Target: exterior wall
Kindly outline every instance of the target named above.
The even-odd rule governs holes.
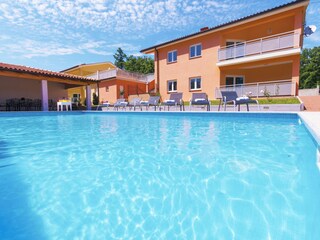
[[[202,91],[206,92],[209,96],[213,97],[213,89],[219,85],[220,73],[219,69],[216,65],[217,59],[217,52],[219,45],[220,37],[216,35],[210,35],[210,37],[205,36],[200,38],[194,39],[159,50],[160,87],[160,93],[163,100],[169,98],[169,94],[167,90],[167,81],[172,80],[177,80],[177,92],[183,92],[183,99],[187,101],[191,98],[193,92],[198,92],[201,90],[195,91],[190,91],[190,77],[201,77]],[[197,43],[202,43],[202,56],[200,57],[189,59],[189,47]],[[167,63],[167,53],[173,50],[177,50],[177,62],[173,63]]]
[[[23,79],[4,77],[0,77],[0,101],[2,102],[7,99],[14,98],[24,98],[37,99],[41,99],[41,81],[35,80]],[[57,100],[67,96],[67,91],[64,84],[52,82],[48,82],[48,98],[50,99]]]
[[[320,88],[319,84],[316,88],[310,89],[299,89],[299,94],[297,95],[302,96],[316,96],[320,95]]]
[[[74,87],[76,88],[71,88],[67,89],[68,95],[68,99],[71,99],[73,96],[73,94],[80,94],[80,100],[83,105],[84,103],[84,101],[86,97],[86,94],[85,87]]]
[[[292,31],[301,35],[305,13],[304,6],[281,13],[272,15],[253,21],[219,31],[196,37],[192,39],[186,39],[180,42],[155,50],[155,73],[156,82],[159,86],[159,91],[163,99],[168,98],[167,83],[170,80],[177,80],[177,92],[183,92],[183,100],[190,100],[193,91],[190,90],[189,81],[190,77],[201,77],[201,91],[208,94],[209,99],[214,99],[214,89],[221,85],[225,85],[225,75],[244,75],[247,83],[252,82],[282,80],[290,79],[298,85],[299,81],[300,55],[295,55],[284,58],[279,57],[259,62],[257,61],[248,63],[244,65],[233,65],[230,67],[217,67],[218,57],[218,49],[226,44],[226,40],[236,40],[247,41]],[[189,59],[189,46],[202,43],[202,56],[197,58]],[[173,63],[167,63],[167,53],[177,49],[177,62]],[[302,35],[299,42],[296,46],[302,46]]]
[[[222,36],[221,41],[221,46],[225,46],[227,40],[237,40],[248,41],[269,36],[287,32],[294,30],[294,24],[295,18],[294,20],[293,12],[289,12],[289,17],[285,14],[280,14],[270,17],[259,20],[252,23],[248,23],[235,28],[229,29],[221,32]]]
[[[67,89],[66,89],[64,84],[53,82],[48,82],[48,98],[51,99],[56,100],[56,101],[60,99],[67,98],[68,96],[68,94]]]
[[[128,96],[134,94],[139,94],[146,93],[146,84],[137,82],[119,79],[115,79],[111,80],[108,80],[100,82],[99,87],[99,94],[100,102],[105,101],[107,101],[113,103],[118,99],[121,98],[120,93],[120,88],[122,87],[124,91],[124,98],[128,99]],[[108,92],[107,90],[108,87]]]
[[[104,102],[107,101],[113,103],[116,101],[117,97],[117,86],[116,79],[113,80],[103,81],[99,83],[99,94],[100,102]]]

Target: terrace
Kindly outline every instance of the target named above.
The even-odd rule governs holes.
[[[286,80],[282,80],[263,82],[249,83],[245,84],[231,85],[225,85],[215,89],[215,97],[217,98],[221,98],[220,93],[220,91],[236,91],[239,96],[246,95],[247,95],[258,98],[261,97],[267,97],[289,96],[295,96],[296,90],[296,84],[290,79]]]
[[[218,51],[218,59],[217,66],[221,67],[230,65],[235,64],[245,63],[260,60],[264,60],[277,57],[283,57],[298,54],[300,54],[300,49],[299,44],[300,38],[300,34],[293,31],[289,31],[291,32],[287,32],[266,37],[261,38],[248,41],[243,41],[231,46],[225,46],[221,47]]]
[[[142,74],[131,72],[126,71],[118,68],[114,69],[101,71],[97,71],[97,73],[88,76],[86,77],[92,78],[98,80],[114,78],[120,78],[126,80],[133,80],[141,82],[148,83],[154,80],[154,74]]]

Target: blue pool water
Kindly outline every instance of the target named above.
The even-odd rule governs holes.
[[[238,115],[200,114],[108,113],[104,114],[83,113],[75,114],[30,116],[24,115],[8,117],[0,115],[0,239],[281,239],[320,239],[320,175],[316,162],[318,147],[296,115]]]

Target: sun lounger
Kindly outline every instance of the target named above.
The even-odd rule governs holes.
[[[202,106],[207,106],[207,111],[210,111],[210,103],[209,101],[206,93],[193,93],[192,95],[192,99],[190,101],[190,109],[191,111],[191,107],[196,105],[199,106],[199,105]]]
[[[236,91],[221,91],[221,97],[218,109],[219,112],[222,104],[224,107],[224,111],[226,111],[226,105],[228,104],[232,104],[234,108],[234,112],[236,110],[236,106],[238,106],[238,111],[240,111],[240,106],[241,104],[245,104],[247,107],[247,111],[249,111],[249,105],[250,103],[254,103],[258,105],[258,110],[259,108],[259,104],[258,100],[254,100],[249,98],[250,97],[243,96],[245,97],[239,97]]]
[[[97,112],[100,108],[103,112],[103,108],[104,109],[108,110],[111,105],[109,102],[104,102],[100,103],[97,107],[96,110]]]
[[[185,110],[184,107],[184,103],[182,99],[183,93],[171,93],[170,95],[170,99],[164,101],[162,104],[163,105],[168,107],[168,111],[169,111],[169,107],[172,106],[178,106],[180,107],[180,111]]]
[[[150,106],[154,106],[154,110],[156,111],[156,107],[158,106],[159,107],[160,96],[150,96],[149,100],[147,101],[149,102],[143,101],[140,102],[142,106],[145,106],[146,107],[146,111]]]
[[[128,104],[129,103],[124,100],[126,99],[118,99],[114,105],[112,106],[114,106],[114,110],[117,110],[118,112],[119,108],[122,108],[124,111],[125,109]]]
[[[128,104],[127,106],[128,106],[131,111],[131,109],[132,107],[135,112],[136,107],[140,107],[141,111],[142,109],[141,98],[137,97],[136,97],[132,99],[131,99]]]

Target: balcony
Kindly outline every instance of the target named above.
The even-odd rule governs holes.
[[[291,55],[300,54],[300,34],[292,31],[262,38],[244,42],[239,43],[233,46],[227,46],[221,47],[218,51],[218,61],[217,66],[225,66],[229,65],[249,62],[253,61],[262,60],[278,57],[290,56]]]
[[[215,97],[217,98],[221,98],[220,91],[236,91],[239,97],[240,96],[247,95],[247,96],[259,98],[260,97],[264,97],[268,96],[272,97],[289,96],[295,96],[296,94],[296,84],[290,79],[286,79],[288,80],[279,80],[264,82],[260,82],[244,84],[235,85],[231,85],[219,86],[221,87],[215,89]]]
[[[97,73],[87,76],[88,77],[98,80],[114,78],[119,78],[127,80],[131,80],[140,81],[146,83],[148,83],[154,80],[154,74],[142,74],[131,72],[130,72],[117,68],[115,69],[100,71],[97,72]]]

